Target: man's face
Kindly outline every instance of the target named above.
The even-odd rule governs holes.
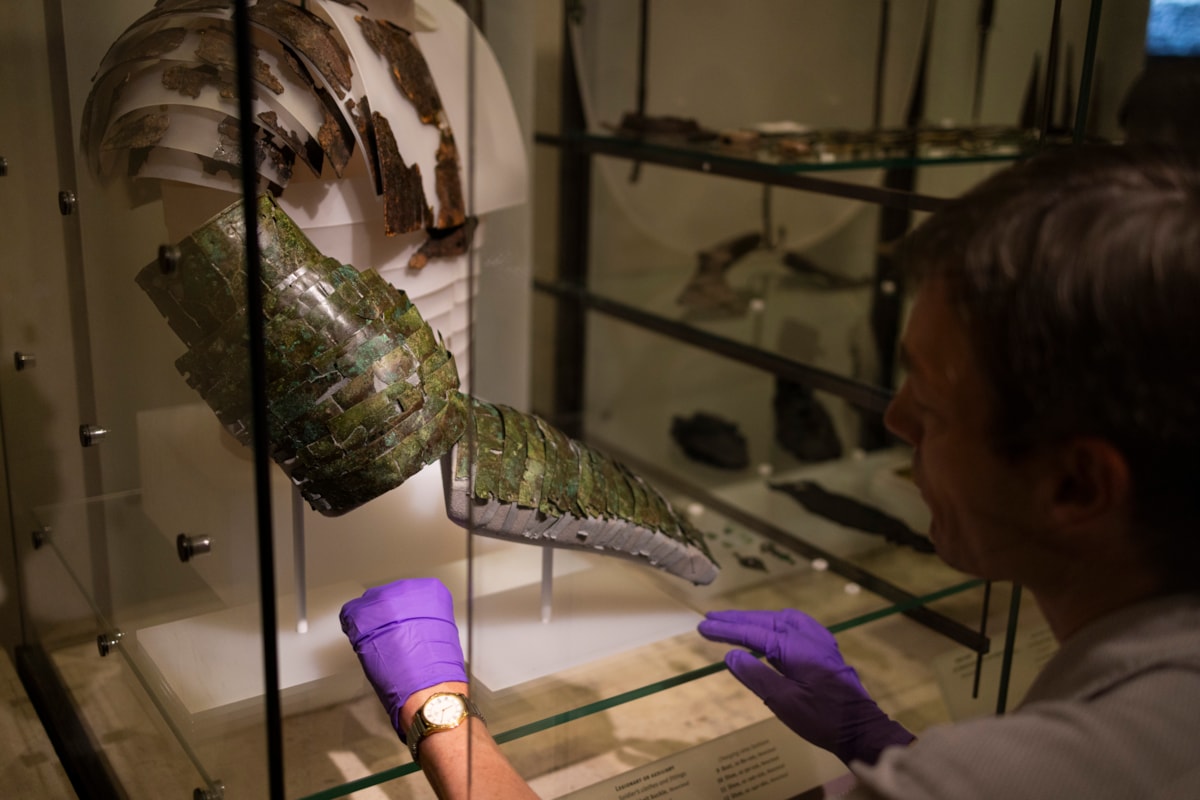
[[[932,514],[930,535],[941,558],[956,569],[985,578],[1022,580],[1048,540],[1039,534],[1039,471],[1036,457],[1010,462],[995,454],[988,438],[991,398],[975,361],[965,326],[950,304],[942,282],[931,278],[917,293],[902,344],[902,358],[908,370],[906,379],[884,415],[887,428],[914,447],[913,475]]]

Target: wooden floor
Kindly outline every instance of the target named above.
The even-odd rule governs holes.
[[[65,772],[19,679],[10,656],[6,651],[0,650],[0,792],[5,797],[42,800],[77,800],[77,795],[73,790]]]

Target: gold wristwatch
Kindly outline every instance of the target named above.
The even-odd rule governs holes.
[[[465,695],[460,693],[438,692],[427,698],[417,712],[408,733],[408,745],[414,761],[417,760],[418,746],[427,736],[456,728],[464,722],[468,716],[474,716],[484,722],[484,718],[478,707]]]

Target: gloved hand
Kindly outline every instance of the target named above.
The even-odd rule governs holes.
[[[387,711],[392,724],[403,742],[407,737],[400,720],[401,707],[412,693],[439,683],[466,680],[463,654],[453,614],[453,599],[447,588],[436,578],[402,580],[369,589],[360,597],[345,603],[340,614],[341,626],[353,646],[365,673]]]
[[[916,737],[887,716],[869,696],[853,669],[844,662],[832,633],[809,616],[793,609],[778,611],[720,611],[708,613],[697,629],[710,640],[743,646],[764,654],[773,669],[743,650],[730,651],[724,659],[732,674],[758,696],[786,725],[810,743],[832,752],[846,764],[858,759],[873,765],[884,748],[894,744],[907,745]]]

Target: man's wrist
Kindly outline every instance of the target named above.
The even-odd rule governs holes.
[[[410,730],[417,712],[428,698],[436,693],[445,692],[468,694],[468,683],[454,681],[440,683],[415,691],[407,698],[400,711],[400,718],[401,730],[406,734]]]

